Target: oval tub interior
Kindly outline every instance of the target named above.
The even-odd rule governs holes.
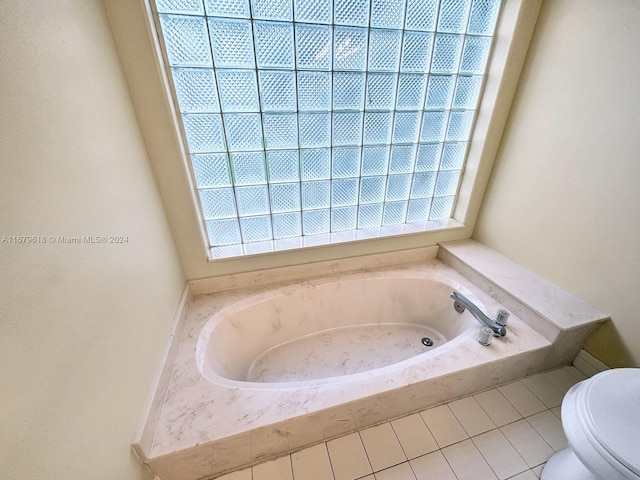
[[[468,312],[456,313],[449,295],[455,289],[477,301],[467,289],[447,278],[365,277],[303,283],[263,293],[238,302],[224,309],[209,319],[198,340],[196,353],[199,369],[206,378],[217,383],[242,382],[247,385],[286,385],[287,381],[299,385],[313,381],[345,381],[350,375],[375,372],[420,357],[434,355],[470,329],[476,322]],[[429,348],[420,342],[425,335],[434,340],[434,345]]]

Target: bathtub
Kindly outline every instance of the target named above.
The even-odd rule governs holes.
[[[216,384],[244,388],[300,388],[352,381],[407,367],[413,363],[426,361],[478,331],[479,325],[468,311],[461,313],[455,311],[449,295],[455,290],[468,296],[482,309],[486,308],[467,288],[443,275],[420,276],[399,272],[379,272],[361,278],[330,279],[280,288],[237,302],[212,316],[200,334],[196,349],[197,364],[204,377]]]
[[[552,344],[528,325],[512,310],[506,337],[494,339],[490,347],[482,346],[474,339],[481,326],[468,312],[457,313],[449,296],[454,289],[470,299],[491,316],[504,307],[448,265],[435,258],[422,261],[306,280],[249,286],[193,296],[170,370],[170,381],[166,390],[159,394],[157,419],[147,425],[148,439],[135,447],[152,472],[163,480],[194,480],[220,475],[463,396],[539,371]],[[426,336],[435,342],[430,347],[421,342]]]

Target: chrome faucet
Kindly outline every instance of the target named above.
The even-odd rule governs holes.
[[[493,331],[493,335],[497,337],[501,337],[505,336],[507,332],[505,327],[509,314],[506,310],[501,309],[498,311],[496,320],[493,320],[486,315],[472,302],[464,296],[456,292],[452,292],[450,296],[454,301],[454,308],[461,314],[466,308],[483,326],[487,327]]]

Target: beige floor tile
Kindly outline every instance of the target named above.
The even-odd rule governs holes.
[[[434,452],[414,459],[409,462],[416,476],[417,480],[456,480],[456,477],[445,457],[440,450]]]
[[[366,475],[372,473],[372,469],[370,464],[361,439],[358,433],[355,433],[327,442],[327,446],[335,478],[335,480],[352,480]]]
[[[574,385],[580,381],[563,369],[558,369],[544,374],[547,379],[562,392],[563,395]]]
[[[468,438],[467,433],[447,405],[443,405],[424,411],[420,413],[426,424],[436,440],[440,448],[447,446]]]
[[[532,469],[531,471],[539,478],[540,478],[544,467],[546,463],[544,464],[543,464],[533,468]]]
[[[458,480],[497,480],[496,476],[479,451],[470,439],[445,447],[442,451]]]
[[[483,433],[496,428],[495,424],[476,400],[471,396],[447,404],[470,437]]]
[[[552,413],[558,417],[560,420],[561,418],[561,406],[559,406],[551,409]]]
[[[402,462],[406,461],[406,456],[389,422],[363,430],[359,432],[374,473]]]
[[[499,427],[516,421],[522,419],[523,417],[498,389],[494,389],[478,394],[474,395],[474,397],[496,425]]]
[[[409,463],[405,461],[405,463],[400,464],[378,472],[374,475],[376,480],[416,480],[416,477]]]
[[[499,388],[499,390],[519,412],[524,417],[545,411],[546,407],[521,381],[518,381]]]
[[[391,422],[392,427],[395,432],[408,459],[411,459],[438,450],[438,446],[436,441],[419,414],[414,414],[396,420]]]
[[[286,456],[278,459],[260,464],[253,467],[253,480],[272,480],[276,479],[281,480],[293,480],[293,475],[290,456]]]
[[[322,443],[297,452],[291,455],[294,478],[296,480],[334,480],[326,444]]]
[[[542,374],[538,374],[531,377],[527,377],[521,381],[538,399],[542,401],[547,408],[555,407],[561,405],[564,395],[561,391],[557,388]]]
[[[538,477],[534,474],[532,470],[528,470],[509,479],[510,480],[536,480],[540,477]]]
[[[505,437],[500,430],[496,429],[472,438],[474,443],[494,472],[500,479],[504,480],[529,469],[529,467],[523,459]]]
[[[589,376],[584,373],[574,366],[566,366],[568,367],[563,367],[563,371],[564,370],[575,378],[579,381],[586,380]]]
[[[547,443],[535,430],[527,421],[523,419],[500,428],[501,431],[525,461],[529,467],[533,468],[547,461],[554,451]]]
[[[561,450],[567,447],[567,440],[564,433],[560,419],[550,411],[548,409],[547,411],[528,417],[527,420],[533,427],[556,452]]]

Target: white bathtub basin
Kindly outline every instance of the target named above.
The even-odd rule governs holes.
[[[379,370],[436,355],[464,333],[479,326],[467,311],[461,314],[455,311],[449,295],[454,290],[462,290],[463,294],[473,296],[466,288],[445,278],[408,277],[381,273],[367,278],[328,281],[322,284],[305,283],[268,292],[237,303],[219,312],[208,321],[199,338],[197,348],[198,365],[204,376],[214,383],[259,388],[286,387],[289,382],[296,386],[348,381],[355,375],[365,373],[374,374]],[[421,340],[426,337],[433,341],[433,346],[425,346]],[[483,310],[485,305],[474,299]]]

